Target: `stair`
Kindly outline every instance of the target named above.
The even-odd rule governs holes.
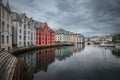
[[[7,52],[5,52],[1,51],[0,54],[0,80],[32,80],[31,76],[27,70],[27,64],[23,61],[17,58],[11,54],[10,54]]]

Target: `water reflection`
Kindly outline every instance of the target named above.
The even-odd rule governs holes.
[[[119,58],[120,58],[120,50],[118,49],[113,49],[112,52],[112,54]]]
[[[73,51],[74,53],[82,51],[85,47],[85,44],[75,44],[73,47]]]
[[[74,46],[70,46],[66,47],[67,46],[61,47],[56,48],[55,53],[56,60],[57,59],[60,61],[65,60],[68,56],[68,58],[74,54],[74,53],[79,52],[83,50],[85,46],[84,44],[75,44]]]
[[[40,51],[30,52],[17,56],[20,58],[25,61],[27,61],[25,62],[29,65],[29,69],[34,73],[35,73],[39,71],[43,71],[47,72],[48,65],[52,63],[53,61],[54,63],[55,57],[55,48],[50,48],[52,49],[38,50]]]
[[[66,58],[71,56],[72,54],[71,47],[58,47],[60,48],[56,48],[55,53],[56,58],[59,60],[65,60]]]
[[[68,58],[73,55],[73,53],[79,52],[84,49],[84,45],[79,44],[77,45],[71,46],[67,46],[66,48],[66,46],[54,48],[45,49],[36,51],[29,52],[24,54],[19,55],[18,57],[25,61],[28,65],[30,70],[31,70],[32,73],[36,73],[40,71],[42,71],[47,72],[48,68],[49,65],[55,61],[55,58],[59,60],[59,61],[66,60],[64,59]]]
[[[55,58],[55,48],[50,48],[52,49],[48,49],[37,51],[36,52],[36,72],[40,71],[44,70],[43,71],[47,72],[48,66],[50,64],[53,62],[54,62]]]
[[[23,54],[22,54],[18,56],[28,64],[29,68],[34,74],[34,80],[40,80],[38,79],[45,80],[120,80],[119,75],[120,77],[120,57],[116,57],[116,56],[120,56],[120,51],[117,51],[111,48],[106,48],[100,47],[96,45],[91,45],[77,44],[79,45],[69,46],[65,46],[54,48],[45,49],[36,51],[30,52]]]

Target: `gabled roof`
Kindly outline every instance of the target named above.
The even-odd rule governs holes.
[[[7,3],[2,0],[0,0],[0,6],[1,6],[5,9],[10,13],[11,13],[10,5],[9,4],[8,0],[7,1]]]
[[[18,13],[14,12],[12,12],[11,16],[12,14],[12,21],[17,21],[22,22],[22,20]]]
[[[64,34],[71,35],[73,33],[69,31],[67,31],[65,30],[60,28],[60,29],[56,31],[57,34],[61,34],[59,33]]]
[[[7,0],[7,2],[6,6],[9,11],[11,11],[9,3],[9,1]]]
[[[43,22],[45,23],[38,21],[34,20],[34,21],[36,28],[40,28],[44,29],[44,27],[47,23],[48,22]],[[48,29],[52,31],[55,31],[53,29],[48,26]]]
[[[22,19],[27,16],[26,15],[24,12],[23,14],[19,14],[19,15],[21,18]]]
[[[41,27],[41,29],[44,25],[45,24],[39,21],[34,20],[35,25],[37,28]]]

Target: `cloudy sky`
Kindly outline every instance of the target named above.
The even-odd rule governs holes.
[[[93,35],[100,34],[98,35],[105,34],[116,32],[120,32],[120,0],[9,0],[12,10],[16,11],[20,13],[26,13],[29,17],[33,17],[33,18],[42,22],[48,22],[49,26],[54,29],[56,29],[63,28],[63,29],[78,33],[81,33],[88,36],[89,35]]]

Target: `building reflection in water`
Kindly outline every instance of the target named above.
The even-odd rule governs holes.
[[[55,48],[49,48],[51,49],[46,49],[33,52],[29,52],[21,55],[19,57],[23,60],[28,64],[29,68],[31,71],[31,72],[35,73],[40,71],[44,71],[47,72],[48,65],[52,63],[53,61],[54,63],[55,57]]]
[[[20,58],[25,61],[28,65],[29,67],[29,71],[31,71],[31,73],[34,73],[34,71],[36,67],[36,60],[35,62],[36,58],[36,54],[35,56],[34,52],[30,52],[17,56]]]
[[[75,44],[73,48],[73,53],[80,52],[85,48],[85,44]]]
[[[55,57],[55,48],[50,48],[52,49],[48,49],[37,51],[36,54],[36,71],[38,72],[39,71],[43,71],[47,72],[48,65],[52,63],[53,61],[54,63]]]
[[[62,61],[60,60],[65,60],[66,58],[72,56],[74,54],[72,53],[80,52],[84,49],[85,45],[83,44],[76,44],[73,46],[69,46],[65,47],[67,46],[61,47],[56,48],[55,52],[55,56],[58,60]]]
[[[54,48],[45,49],[36,51],[29,52],[24,54],[19,55],[18,57],[25,61],[28,65],[29,67],[29,71],[30,69],[31,73],[36,73],[40,71],[42,71],[47,72],[48,66],[55,61],[55,58],[61,61],[62,60],[66,60],[64,59],[68,58],[74,54],[72,53],[80,52],[83,48],[84,50],[84,45],[82,44],[77,44],[79,45],[69,46],[65,46]]]
[[[65,47],[60,47],[56,48],[55,53],[55,55],[56,59],[61,60],[59,61],[64,60],[68,57],[70,57],[70,55],[72,55],[71,47],[69,47],[71,46],[67,47],[63,46]]]

